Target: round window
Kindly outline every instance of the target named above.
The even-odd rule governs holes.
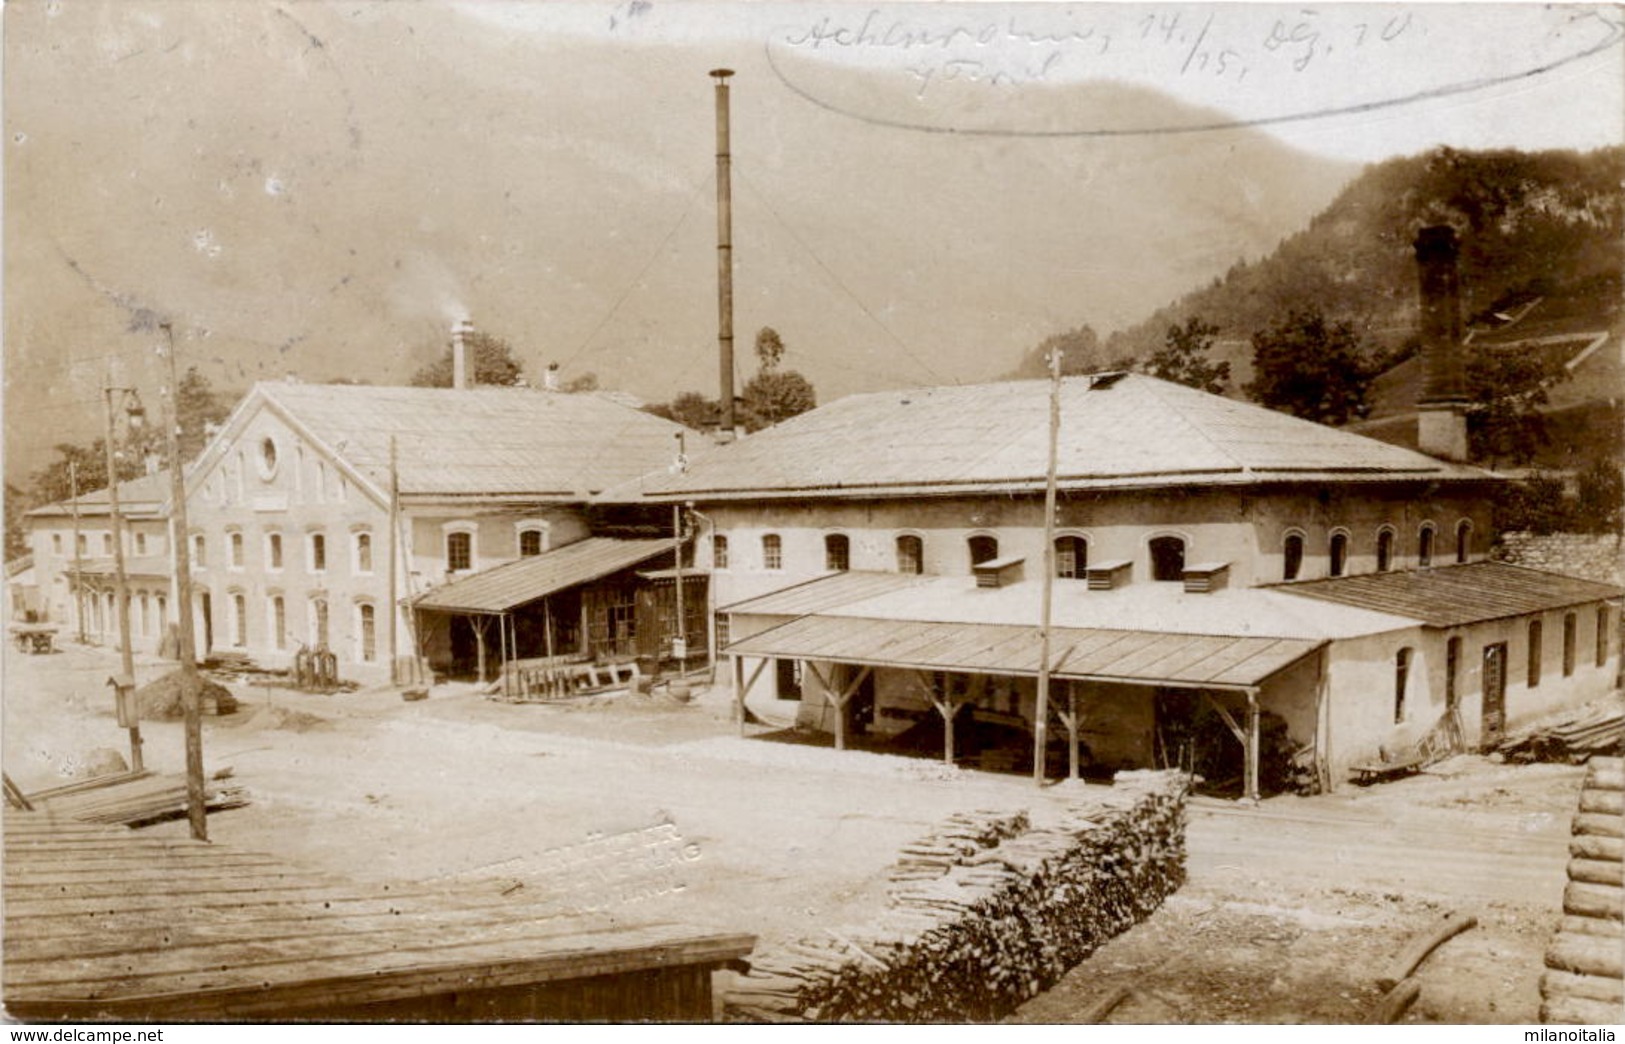
[[[261,441],[258,464],[261,477],[268,480],[275,475],[278,461],[278,449],[275,441],[272,437],[268,436]]]

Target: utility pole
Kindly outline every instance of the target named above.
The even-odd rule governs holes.
[[[1034,733],[1034,781],[1041,786],[1046,779],[1047,731],[1051,667],[1050,663],[1052,599],[1055,567],[1054,534],[1057,492],[1057,469],[1062,351],[1058,346],[1052,351],[1050,359],[1050,392],[1049,429],[1044,522],[1044,543],[1040,638],[1040,660],[1036,691]]]
[[[104,390],[106,430],[104,445],[114,561],[115,596],[121,660],[120,675],[112,680],[119,723],[128,729],[131,753],[130,766],[132,773],[144,770],[139,722],[139,709],[134,698],[135,683],[130,625],[129,596],[124,557],[124,534],[118,494],[118,478],[115,449],[115,391],[121,396],[134,395],[133,389],[113,387],[110,374]],[[129,410],[131,428],[139,427],[142,412],[138,400]]]
[[[673,507],[673,544],[675,571],[674,578],[675,609],[676,623],[674,648],[679,680],[686,676],[687,643],[685,613],[683,570],[683,548],[684,542],[682,505],[674,502]],[[679,474],[687,471],[686,449],[683,431],[675,432],[678,449],[674,467]]]
[[[85,613],[85,604],[83,587],[80,516],[78,496],[79,492],[77,477],[77,461],[69,461],[70,501],[72,507],[73,531],[73,554],[74,598],[78,640],[81,645],[86,643]]]
[[[170,406],[167,442],[171,482],[171,514],[174,532],[172,543],[177,606],[178,648],[183,698],[188,817],[191,836],[196,840],[207,841],[207,832],[201,726],[201,686],[195,659],[195,642],[185,488],[179,444],[179,410],[176,355],[172,325],[166,321],[160,325],[166,336],[169,372]]]
[[[386,551],[389,561],[388,592],[388,624],[387,643],[392,684],[401,685],[402,681],[398,653],[398,616],[400,611],[398,587],[399,551],[399,494],[397,448],[396,436],[391,435],[389,442],[390,489],[389,494],[389,532]]]

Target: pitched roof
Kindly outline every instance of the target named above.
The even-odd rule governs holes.
[[[712,499],[769,495],[795,497],[1026,491],[1042,489],[1047,461],[1049,382],[1040,380],[892,391],[851,396],[749,436],[693,462],[685,475],[649,474],[640,485],[645,496],[705,496]],[[1058,477],[1064,490],[1203,484],[1252,484],[1275,481],[1487,480],[1490,473],[1440,460],[1273,411],[1138,374],[1066,378],[1062,383]]]
[[[165,469],[152,474],[145,474],[118,484],[121,514],[132,515],[161,512],[167,503],[171,491],[169,471]],[[108,490],[104,487],[81,494],[77,497],[80,513],[103,514],[109,510]],[[26,513],[30,517],[65,516],[72,515],[74,500],[70,498],[62,501],[38,507]]]
[[[818,659],[920,669],[1037,675],[1040,664],[1041,643],[1037,630],[1032,626],[869,619],[854,617],[813,616],[795,620],[729,645],[729,653]],[[1110,629],[1053,628],[1050,664],[1057,678],[1220,687],[1256,685],[1324,644],[1317,640],[1186,635]]]
[[[628,407],[601,393],[559,393],[520,388],[459,389],[296,384],[264,382],[253,390],[382,490],[388,488],[391,437],[395,439],[401,493],[450,496],[492,494],[577,499],[671,463],[676,453],[677,424]]]
[[[1272,588],[1283,593],[1418,619],[1434,627],[1448,627],[1539,612],[1619,597],[1625,590],[1612,585],[1495,562],[1481,562],[1427,569],[1367,574],[1293,583]]]
[[[671,550],[672,542],[666,539],[622,540],[595,536],[534,556],[523,557],[454,581],[419,596],[413,603],[416,609],[468,613],[500,613],[535,600],[553,592],[605,576]]]

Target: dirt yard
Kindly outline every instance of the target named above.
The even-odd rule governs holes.
[[[627,696],[561,706],[513,706],[488,701],[468,688],[442,687],[418,703],[385,689],[324,696],[238,683],[239,714],[205,721],[208,770],[230,767],[253,804],[210,817],[211,840],[356,878],[414,881],[453,878],[484,886],[544,887],[535,869],[552,850],[670,820],[691,848],[680,891],[615,904],[604,915],[625,923],[672,922],[757,933],[765,944],[862,921],[880,900],[883,872],[902,845],[956,809],[1029,809],[1038,820],[1065,801],[1072,785],[1036,790],[1027,778],[947,769],[938,762],[742,739],[729,719],[726,692],[702,692],[692,704]],[[1421,970],[1422,996],[1406,1021],[1466,1023],[1534,1022],[1542,952],[1559,916],[1568,829],[1582,770],[1555,766],[1511,767],[1463,756],[1400,783],[1317,798],[1274,797],[1256,808],[1197,798],[1189,826],[1190,882],[1158,915],[1103,948],[1011,1021],[1064,1023],[1119,982],[1135,988],[1110,1022],[1299,1023],[1362,1021],[1380,996],[1373,981],[1408,939],[1451,911],[1477,915],[1479,927],[1447,943]],[[51,657],[26,657],[7,647],[4,698],[6,771],[26,790],[52,785],[98,747],[128,752],[104,683],[117,659],[105,650],[71,647]],[[184,763],[179,723],[146,722],[148,767],[178,772]],[[150,662],[137,665],[142,683],[167,669]],[[182,836],[184,823],[150,828]]]

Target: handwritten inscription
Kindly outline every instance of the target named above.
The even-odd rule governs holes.
[[[1144,66],[1157,75],[1198,76],[1241,84],[1254,69],[1283,66],[1294,73],[1304,73],[1334,53],[1367,50],[1396,42],[1413,28],[1409,12],[1352,18],[1344,11],[1332,19],[1314,8],[1297,9],[1292,16],[1275,18],[1260,35],[1255,16],[1245,26],[1228,24],[1234,17],[1222,9],[1160,9],[1142,13],[1115,7],[1098,13],[1085,8],[1018,13],[977,21],[892,13],[873,7],[861,15],[825,14],[805,28],[784,33],[777,42],[795,50],[896,55],[897,64],[913,76],[917,95],[923,96],[936,85],[957,81],[1013,86],[1095,71],[1108,72],[1125,61]]]
[[[550,905],[563,914],[587,913],[683,892],[687,887],[682,874],[684,866],[701,858],[700,846],[686,841],[669,820],[645,828],[613,834],[591,834],[584,843],[546,850],[532,864],[536,876],[544,879]]]

